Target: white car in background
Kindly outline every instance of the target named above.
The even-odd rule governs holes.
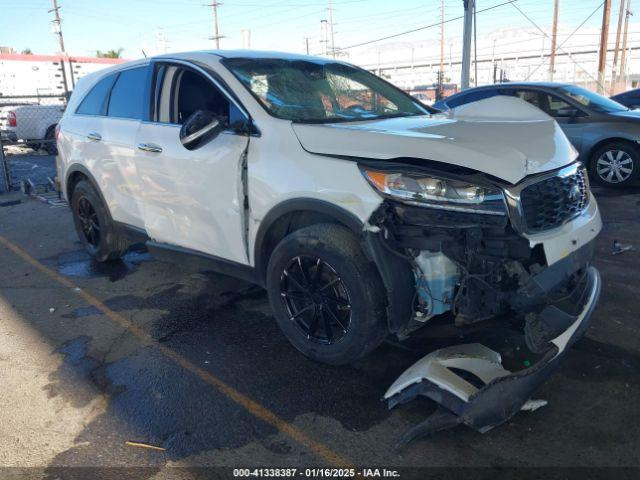
[[[452,371],[421,365],[404,376],[389,394],[395,398],[432,382],[475,410],[465,419],[476,418],[478,407],[485,415],[477,422],[495,424],[514,414],[551,370],[557,359],[585,330],[599,297],[600,277],[590,262],[602,223],[584,168],[559,125],[542,111],[517,98],[500,97],[470,104],[447,114],[435,111],[370,72],[336,60],[272,52],[212,51],[167,55],[118,65],[84,77],[77,85],[58,129],[58,173],[63,194],[69,201],[79,237],[96,261],[117,260],[132,243],[145,242],[153,255],[240,277],[265,287],[277,322],[289,341],[306,356],[331,364],[352,363],[374,350],[391,333],[403,339],[415,330],[444,324],[453,330],[489,320],[486,328],[508,327],[519,333],[521,348],[537,361],[530,367],[513,373],[497,368],[501,357],[488,349],[467,348],[458,366],[469,369],[485,382],[486,404],[470,393],[471,385]],[[440,394],[441,402],[456,400]]]
[[[66,108],[62,105],[22,105],[18,106],[0,107],[0,125],[3,141],[22,142],[35,149],[43,149],[52,154],[57,153],[55,139],[55,128],[62,117]]]

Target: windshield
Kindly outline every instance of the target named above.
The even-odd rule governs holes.
[[[566,86],[561,88],[561,91],[585,107],[600,113],[609,113],[629,110],[628,108],[621,104],[613,100],[581,87],[573,86]]]
[[[239,79],[269,113],[279,118],[302,123],[321,123],[366,120],[391,117],[426,115],[429,111],[408,95],[369,72],[342,63],[326,63],[301,60],[236,58],[223,60],[223,64]]]

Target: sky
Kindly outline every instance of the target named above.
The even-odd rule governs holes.
[[[213,18],[211,0],[59,0],[66,49],[69,54],[79,56],[94,56],[97,50],[122,49],[124,58],[139,58],[143,53],[155,54],[164,44],[168,52],[213,48]],[[305,37],[309,37],[310,54],[319,54],[325,50],[321,40],[321,19],[328,19],[328,0],[223,0],[218,9],[222,48],[243,48],[243,30],[250,30],[250,47],[255,49],[288,51],[304,53],[306,49]],[[440,22],[440,0],[333,0],[334,37],[336,47],[347,47],[389,35]],[[8,46],[20,51],[27,48],[37,54],[52,54],[59,50],[57,37],[51,32],[52,0],[0,0],[0,46]],[[511,5],[504,5],[486,12],[479,11],[500,4],[507,0],[477,0],[477,16],[478,36],[486,36],[499,29],[532,27],[531,23]],[[574,29],[601,4],[603,0],[560,0],[559,21],[562,28]],[[533,21],[546,31],[550,30],[554,0],[516,0],[515,4]],[[346,50],[353,56],[366,49],[381,48],[389,44],[431,41],[440,37],[439,27],[432,27],[392,40]],[[446,43],[462,37],[462,20],[454,20],[445,24]],[[463,14],[462,0],[445,0],[445,21]],[[620,0],[613,0],[611,11],[611,35],[615,34]],[[602,20],[602,8],[583,26],[584,30],[599,28]],[[597,33],[585,34],[585,43],[597,43]],[[636,28],[630,28],[632,36],[640,27]]]

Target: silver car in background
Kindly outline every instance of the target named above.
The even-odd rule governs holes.
[[[465,104],[499,95],[516,96],[536,106],[555,119],[579,153],[580,158],[587,167],[594,181],[607,187],[623,187],[635,183],[640,173],[640,111],[629,109],[623,105],[589,90],[571,84],[549,83],[512,83],[484,86],[466,90],[435,103],[433,107],[442,110],[449,110]]]

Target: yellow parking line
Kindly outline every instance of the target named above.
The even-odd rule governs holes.
[[[79,288],[71,281],[41,263],[26,252],[0,234],[0,243],[17,256],[58,283],[68,288],[79,296],[86,302],[99,310],[110,319],[127,330],[145,345],[153,346],[179,366],[192,373],[203,381],[212,386],[257,418],[271,425],[281,432],[307,448],[333,466],[345,467],[352,465],[349,461],[322,443],[312,439],[297,427],[286,421],[264,406],[245,395],[210,373],[191,362],[179,354],[163,345],[142,329],[133,324],[123,316],[112,310],[93,295]]]

